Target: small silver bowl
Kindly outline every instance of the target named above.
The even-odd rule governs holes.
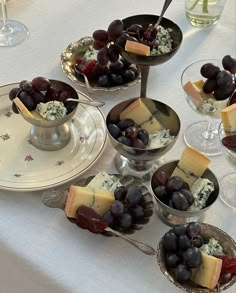
[[[25,115],[21,111],[20,113],[24,119],[32,125],[30,132],[30,136],[29,140],[32,144],[32,145],[38,149],[46,151],[53,151],[61,149],[65,147],[69,143],[71,136],[70,128],[67,122],[73,117],[76,112],[79,103],[74,102],[66,102],[66,105],[68,113],[65,117],[56,120],[36,119],[30,117]],[[75,89],[66,83],[56,80],[50,80],[51,85],[54,89],[58,90],[68,91],[68,98],[80,99]]]
[[[181,289],[186,292],[195,293],[217,293],[227,289],[233,286],[236,282],[236,276],[234,276],[228,283],[220,285],[219,287],[211,290],[207,288],[202,287],[191,281],[187,282],[186,284],[182,284],[175,280],[174,275],[171,274],[166,265],[165,259],[166,253],[164,249],[163,238],[162,238],[159,243],[157,247],[157,262],[162,272],[169,281],[177,287]],[[203,238],[208,239],[212,237],[216,239],[220,244],[223,248],[225,255],[236,258],[236,244],[234,240],[226,233],[220,229],[214,226],[205,223],[201,223],[202,228],[201,230],[201,234]]]
[[[166,129],[170,129],[170,134],[175,136],[170,143],[160,148],[144,149],[140,149],[128,146],[119,142],[119,141],[112,137],[108,130],[109,137],[112,145],[116,150],[117,154],[115,158],[115,162],[116,168],[119,173],[123,175],[130,175],[139,178],[143,180],[150,180],[152,174],[159,164],[158,160],[172,148],[177,140],[180,129],[180,120],[176,112],[172,108],[165,104],[159,101],[154,100],[147,98],[141,98],[141,99],[150,111],[157,119]],[[133,98],[118,104],[111,109],[107,116],[106,121],[106,125],[114,121],[118,121],[120,117],[120,113],[130,104],[138,98]]]
[[[212,206],[217,199],[219,195],[219,184],[217,179],[213,172],[209,169],[207,169],[202,176],[202,178],[206,178],[212,181],[214,185],[215,189],[208,198],[206,207],[198,211],[181,211],[170,207],[162,202],[155,194],[153,189],[152,178],[151,181],[151,188],[153,193],[156,200],[156,212],[160,219],[167,225],[171,226],[193,222],[201,222],[204,220],[206,211]],[[171,175],[177,165],[179,161],[175,160],[164,164],[157,169],[156,172],[163,171],[169,176]]]

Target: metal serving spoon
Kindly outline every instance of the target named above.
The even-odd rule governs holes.
[[[84,104],[95,107],[101,107],[106,104],[104,103],[106,102],[98,101],[88,100],[84,100],[78,99],[69,98],[64,101],[71,101],[79,103]]]
[[[167,9],[172,1],[173,0],[165,0],[161,13],[155,25],[153,26],[157,29],[160,24],[164,14]]]

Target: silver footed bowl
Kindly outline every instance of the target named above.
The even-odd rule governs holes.
[[[78,104],[79,103],[70,101],[71,102],[64,102],[66,106],[67,110],[67,115],[61,119],[53,120],[47,120],[43,118],[36,112],[34,113],[33,118],[28,116],[21,112],[20,113],[24,119],[32,125],[30,132],[30,136],[29,140],[32,144],[32,145],[41,150],[48,151],[53,151],[58,150],[64,147],[69,143],[71,136],[69,124],[67,122],[73,117],[77,110]],[[79,99],[79,97],[75,89],[66,83],[56,80],[51,80],[50,78],[51,85],[54,89],[68,92],[68,98]]]
[[[206,203],[206,207],[198,211],[183,211],[172,208],[162,202],[155,194],[153,188],[153,183],[151,178],[151,188],[153,192],[154,197],[156,201],[156,212],[160,219],[166,224],[170,226],[178,225],[180,224],[184,224],[195,221],[196,222],[201,222],[204,220],[206,211],[214,204],[217,199],[219,195],[219,183],[216,176],[208,167],[202,176],[202,178],[206,178],[212,181],[214,185],[215,190],[211,193]],[[159,167],[155,172],[163,171],[169,176],[172,174],[179,161],[180,160],[176,160],[164,164]]]
[[[131,175],[138,178],[145,180],[149,180],[154,170],[159,163],[158,160],[170,150],[174,145],[178,137],[180,129],[180,120],[178,114],[169,106],[159,101],[147,98],[140,98],[155,118],[162,124],[163,128],[170,130],[170,134],[175,137],[166,145],[162,147],[152,148],[147,148],[143,149],[131,147],[121,143],[111,135],[108,128],[107,128],[111,144],[116,149],[117,153],[115,160],[115,164],[117,169],[120,174],[125,175]],[[138,98],[133,98],[122,102],[114,106],[107,115],[106,122],[107,127],[111,123],[120,119],[120,113],[129,105]]]
[[[161,271],[164,275],[172,284],[186,292],[195,293],[217,293],[227,289],[233,286],[236,282],[236,275],[230,281],[223,285],[221,285],[217,288],[211,290],[200,286],[191,281],[184,284],[182,284],[175,280],[174,276],[167,267],[165,261],[166,253],[164,249],[163,238],[162,238],[159,243],[157,247],[157,262]],[[201,223],[202,228],[201,229],[201,234],[203,238],[208,239],[212,237],[216,239],[220,244],[223,248],[225,255],[236,258],[236,244],[234,240],[226,233],[220,229],[212,225],[204,223]]]

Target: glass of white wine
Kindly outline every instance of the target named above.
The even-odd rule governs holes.
[[[2,20],[0,20],[0,46],[6,47],[10,46],[14,46],[19,44],[23,42],[28,36],[29,35],[29,31],[27,27],[22,23],[18,21],[13,20],[9,20],[7,14],[7,9],[6,4],[7,0],[0,0],[0,2],[2,13]]]

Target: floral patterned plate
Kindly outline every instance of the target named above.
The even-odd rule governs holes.
[[[49,152],[39,150],[32,146],[29,141],[29,133],[31,125],[23,119],[20,115],[13,113],[8,95],[11,88],[16,87],[17,83],[5,85],[0,87],[0,181],[0,189],[16,191],[33,191],[51,188],[68,182],[78,177],[95,163],[103,151],[107,137],[104,117],[101,111],[97,108],[80,104],[77,111],[72,120],[68,122],[71,129],[72,138],[67,146],[61,150]],[[88,99],[83,96],[82,99]]]

